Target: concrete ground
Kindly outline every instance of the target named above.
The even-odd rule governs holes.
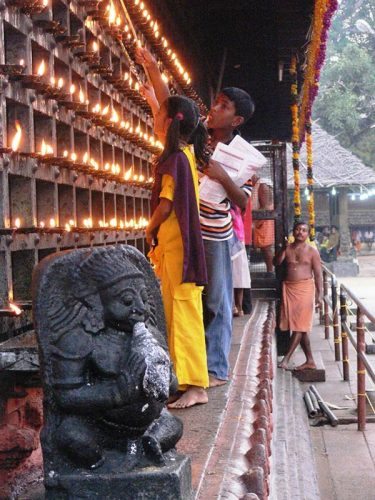
[[[331,327],[329,340],[325,340],[323,327],[316,322],[311,338],[313,352],[322,358],[326,371],[326,382],[315,384],[323,399],[344,409],[334,411],[340,422],[353,422],[340,424],[336,427],[326,425],[319,427],[312,427],[310,422],[310,435],[313,448],[321,500],[375,500],[375,417],[373,409],[368,404],[368,416],[371,421],[364,432],[357,431],[356,414],[356,354],[351,344],[349,353],[350,367],[350,382],[343,381],[342,372],[342,362],[334,361],[334,347]],[[339,278],[339,282],[343,283],[355,293],[358,298],[362,300],[368,309],[375,315],[375,256],[359,257],[360,275],[354,278]],[[294,362],[298,365],[303,359],[302,352],[297,352]],[[303,393],[310,385],[299,383]],[[375,367],[375,354],[369,356]],[[368,379],[366,389],[372,389],[372,385]]]
[[[361,300],[371,313],[375,316],[375,255],[368,256],[361,256],[358,258],[360,271],[358,277],[344,277],[337,279],[342,283],[353,291],[357,298]]]
[[[368,408],[368,414],[372,422],[367,424],[366,431],[362,432],[357,430],[356,415],[356,358],[353,348],[350,352],[350,382],[344,382],[342,376],[342,363],[334,361],[334,350],[332,338],[325,341],[323,328],[316,323],[311,338],[314,353],[319,352],[323,360],[326,371],[326,382],[314,383],[323,399],[344,409],[334,411],[340,422],[353,422],[349,424],[340,424],[336,427],[326,425],[319,427],[310,427],[310,436],[312,441],[321,500],[351,500],[355,499],[370,500],[375,499],[375,423],[373,411]],[[295,359],[297,363],[304,358],[299,352]],[[300,383],[303,393],[310,385]]]

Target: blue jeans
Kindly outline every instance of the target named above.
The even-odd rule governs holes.
[[[204,240],[205,255],[208,275],[208,283],[203,292],[203,304],[206,345],[208,368],[209,373],[215,377],[222,380],[227,380],[229,376],[229,355],[231,343],[232,327],[232,306],[233,300],[232,269],[230,251],[230,241],[216,241]]]

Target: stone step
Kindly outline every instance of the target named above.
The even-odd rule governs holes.
[[[299,381],[304,382],[325,382],[326,378],[326,374],[323,359],[321,353],[318,351],[314,353],[314,357],[317,368],[313,370],[314,369],[298,370],[293,370],[292,372],[294,377],[296,377]]]
[[[275,412],[275,426],[272,449],[272,455],[273,461],[271,471],[271,483],[270,500],[319,500],[320,498],[312,445],[309,430],[309,425],[303,401],[303,394],[299,384],[289,371],[277,369],[275,375],[275,386],[274,390],[275,398],[274,404]]]

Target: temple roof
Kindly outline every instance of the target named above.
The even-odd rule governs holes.
[[[340,144],[336,138],[325,131],[315,122],[313,125],[313,174],[316,187],[322,187],[360,185],[375,185],[375,171],[366,165],[356,156],[342,146]],[[301,188],[305,187],[307,183],[307,163],[306,146],[305,142],[301,149],[300,160],[300,180]],[[292,148],[290,144],[287,144],[288,186],[288,188],[293,188]]]

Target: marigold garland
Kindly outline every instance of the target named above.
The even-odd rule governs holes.
[[[293,200],[294,206],[294,221],[297,222],[301,219],[301,208],[300,185],[299,156],[300,152],[299,135],[299,120],[298,97],[297,61],[295,56],[293,56],[291,61],[290,72],[292,81],[291,88],[291,97],[292,135],[292,148],[293,152],[292,157],[294,180],[294,196]]]
[[[304,82],[302,92],[302,99],[299,124],[299,134],[300,142],[303,142],[305,134],[305,125],[311,117],[311,113],[312,105],[319,89],[320,71],[325,59],[328,32],[333,14],[337,8],[338,4],[337,0],[315,0],[311,37],[306,59],[306,69],[304,75]]]
[[[306,141],[307,163],[307,186],[309,194],[308,203],[309,224],[310,230],[310,241],[315,240],[315,216],[314,195],[313,184],[314,186],[313,171],[313,161],[312,138],[312,128],[311,118],[310,117],[305,127],[306,131]]]

